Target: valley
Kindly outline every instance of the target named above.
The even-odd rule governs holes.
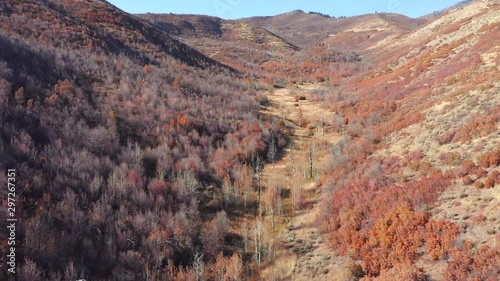
[[[388,12],[337,18],[320,13],[297,10],[278,15],[228,20],[211,16],[164,14],[129,14],[103,0],[7,0],[0,2],[0,170],[17,170],[16,224],[16,276],[0,267],[0,280],[41,281],[91,280],[100,281],[115,280],[234,281],[238,280],[441,281],[496,281],[500,273],[500,5],[497,0],[466,1],[418,19]],[[6,262],[9,232],[0,230],[0,260]],[[0,192],[3,207],[9,206],[5,189]],[[8,182],[7,173],[0,173],[0,183]],[[7,221],[8,213],[2,208],[0,220]]]
[[[314,222],[320,206],[321,191],[318,187],[317,180],[328,160],[329,148],[339,140],[340,134],[331,129],[336,115],[325,111],[320,102],[310,100],[314,92],[324,90],[322,85],[307,84],[309,85],[294,85],[287,89],[278,89],[268,94],[269,104],[265,111],[277,118],[282,120],[291,133],[290,145],[283,151],[283,157],[272,165],[266,165],[262,174],[263,185],[268,189],[277,186],[281,189],[280,208],[281,215],[272,231],[276,233],[276,249],[269,266],[262,271],[260,278],[267,280],[285,279],[298,280],[327,280],[338,279],[340,274],[345,273],[342,264],[343,258],[337,256],[327,246]],[[337,265],[333,258],[341,260]]]

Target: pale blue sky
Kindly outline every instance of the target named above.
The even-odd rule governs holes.
[[[286,0],[281,1],[263,0],[139,0],[109,0],[109,2],[123,10],[130,13],[144,13],[148,12],[155,13],[200,14],[216,16],[227,19],[231,19],[254,16],[274,15],[294,10],[300,9],[307,12],[312,11],[324,13],[333,16],[350,16],[378,12],[395,12],[404,14],[413,17],[418,17],[450,6],[459,2],[459,0],[355,0],[348,1],[332,0]]]

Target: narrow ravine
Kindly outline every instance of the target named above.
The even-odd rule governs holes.
[[[287,128],[291,130],[291,143],[283,153],[282,157],[273,165],[269,163],[264,169],[262,175],[262,183],[266,190],[277,186],[281,191],[281,204],[274,202],[278,209],[279,214],[274,216],[275,226],[272,230],[272,216],[268,206],[272,203],[262,202],[266,211],[266,221],[271,227],[271,236],[275,238],[274,255],[271,262],[261,273],[262,280],[343,280],[342,275],[346,276],[344,258],[335,256],[332,250],[328,248],[322,236],[314,223],[316,215],[319,210],[320,192],[318,185],[318,178],[327,163],[330,149],[340,138],[339,134],[332,129],[336,117],[335,114],[321,107],[321,101],[312,101],[314,93],[321,90],[322,85],[297,85],[292,88],[278,89],[268,95],[269,103],[264,112],[282,120]]]

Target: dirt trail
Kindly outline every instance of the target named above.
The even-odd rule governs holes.
[[[320,89],[321,85],[302,85],[292,89],[278,89],[268,95],[270,105],[263,111],[283,120],[286,126],[292,130],[292,144],[285,150],[282,158],[273,165],[266,165],[262,175],[262,182],[264,187],[279,185],[282,189],[282,203],[283,215],[277,218],[273,236],[276,238],[274,262],[265,268],[261,273],[261,280],[344,280],[343,276],[348,276],[345,267],[345,258],[336,256],[327,246],[323,238],[314,224],[316,214],[319,209],[320,193],[317,187],[317,178],[323,168],[326,164],[331,146],[339,141],[339,135],[331,129],[336,114],[322,108],[320,102],[310,101],[313,91]],[[298,194],[302,194],[303,202],[301,210],[294,211],[294,203],[301,200]],[[296,97],[303,96],[307,99],[297,101]],[[313,167],[311,176],[311,161]]]

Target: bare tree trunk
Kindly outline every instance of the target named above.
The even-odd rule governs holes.
[[[255,251],[254,253],[257,265],[259,266],[261,265],[262,257],[262,223],[260,219],[261,218],[257,218],[255,222],[254,229],[254,237]]]
[[[313,179],[313,149],[312,145],[309,149],[309,171],[310,179]]]
[[[198,250],[195,253],[193,263],[193,270],[195,271],[196,277],[196,281],[202,281],[203,279],[203,275],[205,267],[204,261],[203,260],[204,256],[202,252]]]
[[[257,180],[258,188],[258,200],[256,208],[256,215],[260,216],[262,214],[261,203],[261,195],[262,191],[261,178],[261,172],[262,166],[261,168],[262,162],[262,158],[261,160],[260,156],[257,156],[255,162],[255,175]]]
[[[248,253],[248,248],[250,232],[249,226],[245,223],[243,226],[244,230],[243,229],[243,234],[244,252],[245,254]]]
[[[321,125],[322,135],[324,138],[325,134],[325,123],[323,113],[321,116]]]

